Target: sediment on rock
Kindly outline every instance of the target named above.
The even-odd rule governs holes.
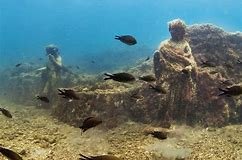
[[[131,119],[139,122],[161,124],[169,119],[172,122],[183,122],[191,125],[196,124],[200,124],[206,126],[222,126],[231,123],[235,123],[242,122],[242,104],[239,97],[218,97],[219,92],[218,87],[224,88],[229,85],[221,83],[228,79],[235,83],[241,82],[242,77],[241,64],[237,63],[242,57],[242,33],[228,33],[217,27],[210,24],[204,24],[202,25],[195,25],[187,27],[187,38],[198,66],[196,78],[194,82],[196,87],[196,93],[194,98],[189,105],[185,102],[181,100],[181,96],[184,96],[184,90],[183,83],[186,79],[185,75],[178,73],[178,71],[168,72],[166,76],[168,81],[163,84],[163,88],[168,89],[168,94],[160,94],[150,89],[149,84],[144,82],[135,82],[132,84],[124,84],[112,81],[106,82],[102,81],[102,77],[90,78],[83,83],[83,78],[81,76],[74,81],[70,79],[66,82],[64,87],[74,87],[82,100],[69,102],[59,97],[55,97],[58,101],[52,106],[52,115],[56,117],[60,120],[78,127],[83,120],[90,115],[97,115],[104,118],[108,121],[107,127],[113,127],[120,121],[124,121]],[[24,71],[25,75],[15,75],[7,74],[6,70],[0,77],[2,83],[1,88],[6,91],[7,96],[4,97],[19,103],[26,103],[26,99],[32,104],[32,98],[40,89],[40,77]],[[127,70],[127,71],[137,76],[153,73],[153,66],[152,59]],[[202,67],[202,61],[212,61],[216,67]],[[144,98],[132,99],[130,96],[137,93]],[[87,83],[91,79],[91,83]]]

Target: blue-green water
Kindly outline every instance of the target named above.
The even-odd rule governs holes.
[[[89,1],[79,0],[43,0],[39,1],[27,0],[0,0],[0,65],[5,67],[12,66],[20,62],[28,62],[32,61],[36,63],[38,58],[44,58],[44,47],[48,44],[53,43],[59,46],[65,65],[79,65],[84,68],[94,71],[108,70],[113,67],[122,66],[133,63],[139,58],[144,58],[152,54],[153,50],[156,48],[160,41],[168,37],[169,33],[167,27],[167,22],[175,18],[182,18],[187,24],[202,23],[212,23],[221,27],[228,31],[233,31],[242,30],[242,21],[241,17],[242,13],[242,0],[179,0],[181,1],[173,0],[141,0],[137,1],[131,0],[113,1],[115,0],[93,0]],[[120,34],[130,34],[136,37],[138,42],[136,46],[128,46],[117,41],[113,37]],[[93,59],[96,63],[90,63]]]

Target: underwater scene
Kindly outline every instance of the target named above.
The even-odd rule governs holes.
[[[0,160],[182,160],[242,160],[242,8],[242,0],[236,0],[141,0],[137,1],[127,0],[118,1],[110,0],[43,0],[39,1],[27,0],[0,0]]]

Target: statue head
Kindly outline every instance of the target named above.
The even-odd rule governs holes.
[[[49,55],[50,54],[56,57],[57,56],[59,55],[59,50],[57,46],[53,44],[49,44],[51,45],[47,45],[45,48],[46,52],[46,55]]]
[[[177,19],[173,20],[169,22],[168,23],[169,27],[169,31],[171,35],[172,39],[172,40],[176,41],[180,41],[184,39],[185,34],[186,26],[185,22],[180,19]]]

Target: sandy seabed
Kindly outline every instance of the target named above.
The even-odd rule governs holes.
[[[200,160],[242,160],[242,125],[232,125],[221,128],[203,128],[199,127],[193,128],[186,126],[172,126],[172,134],[165,140],[160,140],[153,137],[144,135],[142,130],[148,125],[129,121],[115,128],[109,130],[103,129],[101,125],[96,128],[91,129],[82,134],[79,128],[72,127],[57,120],[50,116],[50,111],[45,109],[38,109],[34,106],[29,106],[17,105],[13,103],[2,100],[0,100],[0,104],[10,111],[14,117],[11,120],[0,113],[0,145],[13,150],[20,154],[24,160],[78,160],[79,154],[90,155],[112,154],[125,160]],[[5,160],[6,158],[0,155],[0,160]]]

